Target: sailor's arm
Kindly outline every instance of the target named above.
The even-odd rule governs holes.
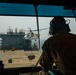
[[[42,67],[42,68],[45,72],[52,69],[53,61],[52,56],[48,54],[50,53],[48,53],[50,49],[49,49],[48,45],[48,41],[45,41],[42,47],[43,52],[42,56],[40,60],[40,64]]]

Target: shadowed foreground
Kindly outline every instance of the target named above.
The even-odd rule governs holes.
[[[4,74],[11,75],[9,74],[14,75],[25,75],[23,74],[28,75],[29,75],[29,72],[30,74],[38,61],[41,54],[41,51],[31,51],[17,50],[13,51],[9,50],[11,51],[7,51],[3,52],[1,49],[0,54],[0,60],[2,60],[4,65],[4,67],[2,71],[1,70],[0,73],[2,72],[3,74],[1,75],[6,75]],[[34,72],[38,72],[41,68],[39,64],[38,64],[34,71]],[[31,60],[27,57],[30,55],[35,55],[35,58]],[[12,62],[9,62],[9,59],[12,59]],[[33,73],[33,75],[36,75],[36,73]],[[27,74],[25,74],[26,72]]]

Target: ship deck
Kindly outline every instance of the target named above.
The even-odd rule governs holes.
[[[2,60],[4,65],[4,68],[14,68],[27,67],[34,67],[38,61],[40,56],[41,56],[41,52],[42,54],[41,50],[37,51],[29,51],[19,50],[11,51],[13,50],[5,51],[5,52],[2,50],[0,50],[0,60]],[[29,60],[28,57],[30,55],[35,55],[35,59]],[[8,62],[10,58],[11,60],[12,58],[12,63],[10,63]],[[39,64],[36,66],[41,66]]]

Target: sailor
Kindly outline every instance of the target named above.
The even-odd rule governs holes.
[[[50,23],[50,27],[49,34],[52,35],[54,36],[52,36],[45,41],[42,47],[43,52],[42,55],[42,56],[39,63],[40,63],[41,67],[42,67],[42,71],[39,72],[40,75],[45,75],[49,72],[48,71],[50,71],[50,73],[52,73],[53,69],[53,63],[55,63],[57,68],[56,71],[58,70],[61,74],[62,72],[62,75],[76,75],[76,35],[75,35],[69,32],[71,31],[69,27],[69,24],[66,24],[66,21],[63,17],[57,16],[55,17],[54,17]],[[49,74],[51,75],[53,74]],[[58,73],[57,75],[59,75]]]

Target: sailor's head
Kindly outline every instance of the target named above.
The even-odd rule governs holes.
[[[66,30],[64,31],[69,32],[71,31],[68,24],[66,24],[66,20],[62,17],[61,16],[57,16],[53,18],[50,23],[49,32],[50,36],[52,34],[53,35],[62,30]]]

